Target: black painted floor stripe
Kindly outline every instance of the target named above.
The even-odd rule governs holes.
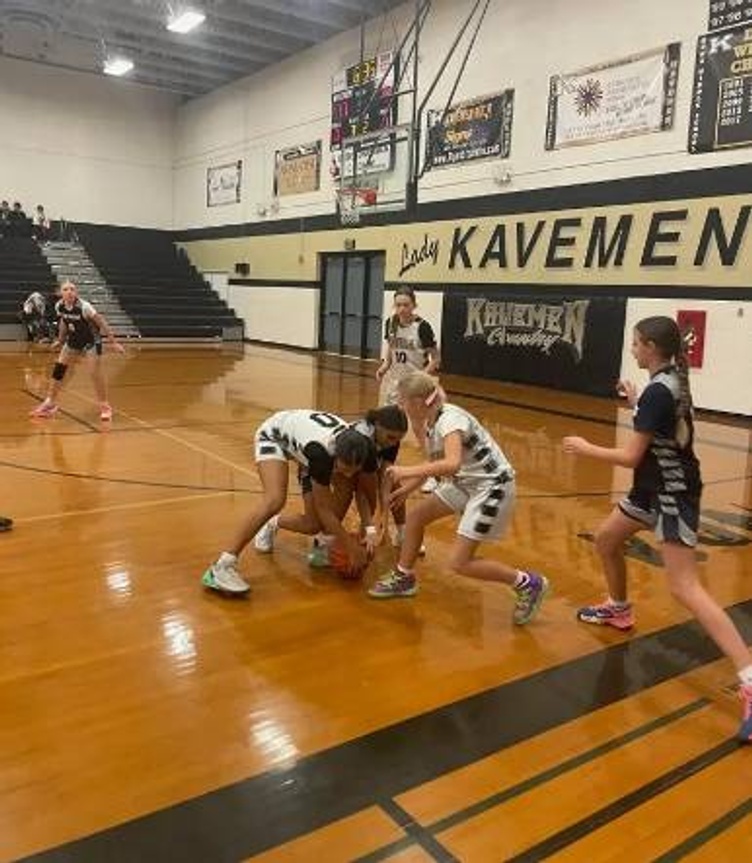
[[[677,863],[698,848],[706,844],[752,813],[752,796],[750,798],[718,819],[685,840],[666,853],[654,859],[651,863]]]
[[[712,702],[706,698],[700,698],[672,712],[637,727],[600,745],[560,763],[504,790],[474,803],[425,827],[426,831],[435,835],[467,821],[491,809],[532,790],[566,773],[576,769],[634,741],[642,738],[707,706]],[[402,838],[363,858],[363,863],[377,863],[402,850],[411,843]]]
[[[638,807],[739,750],[739,743],[734,740],[728,740],[648,783],[559,832],[552,835],[521,853],[507,859],[505,863],[536,863],[549,857],[566,847],[571,845],[598,829]]]
[[[413,819],[411,815],[394,801],[383,801],[379,804],[384,811],[401,827],[407,832],[408,836],[438,863],[461,863],[458,859],[435,838],[432,833],[424,828]]]
[[[135,860],[179,860],[183,863],[235,862],[309,833],[517,743],[549,731],[566,722],[718,659],[720,653],[696,623],[680,623],[659,632],[625,641],[594,653],[513,681],[301,759],[294,767],[262,774],[28,858],[36,863],[85,860],[130,863]],[[729,609],[744,638],[752,641],[752,598]]]

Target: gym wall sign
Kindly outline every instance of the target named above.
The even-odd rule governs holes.
[[[388,277],[394,279],[409,275],[410,282],[484,283],[615,284],[667,284],[724,287],[752,287],[752,200],[748,194],[723,197],[523,214],[400,226],[388,242]]]

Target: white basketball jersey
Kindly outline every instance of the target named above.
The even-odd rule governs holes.
[[[511,478],[515,475],[510,463],[497,443],[486,429],[469,413],[456,405],[443,404],[434,425],[427,430],[427,446],[432,460],[443,457],[443,439],[452,432],[460,431],[462,438],[462,462],[459,470],[454,479],[460,481],[464,479],[469,480],[497,479],[503,476]]]
[[[333,455],[334,438],[336,434],[348,427],[348,423],[340,417],[327,412],[297,409],[279,412],[271,416],[263,423],[260,429],[282,448],[286,455],[307,467],[309,462],[302,451],[308,444],[316,442],[321,444]]]

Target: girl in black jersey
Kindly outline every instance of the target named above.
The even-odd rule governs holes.
[[[648,369],[651,381],[639,397],[632,383],[619,384],[634,409],[634,432],[622,447],[605,449],[576,436],[563,438],[564,451],[587,456],[634,469],[633,487],[595,534],[595,547],[601,559],[609,591],[607,601],[579,609],[580,621],[630,630],[635,621],[627,590],[624,544],[633,534],[646,527],[652,528],[661,544],[662,556],[672,595],[693,614],[724,654],[734,662],[741,684],[740,693],[743,704],[743,720],[738,737],[744,742],[752,742],[752,655],[727,613],[709,595],[698,579],[695,551],[700,513],[701,478],[699,464],[693,450],[693,425],[687,361],[678,326],[673,319],[660,316],[643,319],[635,327],[631,350],[640,368]]]
[[[55,307],[58,320],[58,341],[62,346],[58,359],[54,365],[46,398],[30,414],[35,417],[46,418],[54,416],[58,409],[56,400],[63,385],[64,378],[70,366],[75,366],[81,358],[89,357],[92,379],[100,406],[100,418],[104,421],[112,420],[112,409],[107,400],[106,382],[102,366],[102,334],[108,339],[114,350],[122,354],[125,350],[116,339],[107,321],[88,301],[79,298],[75,284],[69,281],[61,285],[61,298]]]
[[[232,543],[206,571],[202,579],[204,586],[228,594],[245,594],[251,589],[238,570],[238,557],[253,539],[257,551],[268,553],[273,550],[275,535],[279,529],[311,535],[321,532],[338,540],[347,549],[354,568],[362,568],[367,560],[367,550],[350,536],[340,522],[343,517],[333,491],[333,477],[338,474],[350,479],[361,472],[376,474],[378,466],[374,442],[334,414],[312,410],[288,410],[273,414],[257,430],[255,437],[255,459],[264,494],[259,505],[241,524]],[[287,498],[289,475],[288,462],[292,460],[298,463],[298,476],[303,494],[304,513],[281,513]]]

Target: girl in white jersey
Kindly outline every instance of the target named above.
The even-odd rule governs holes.
[[[62,345],[58,358],[54,365],[46,397],[41,404],[31,411],[31,416],[39,418],[50,418],[58,411],[57,398],[62,388],[64,379],[69,367],[74,366],[83,358],[89,357],[92,380],[100,406],[100,419],[109,422],[112,418],[112,409],[107,400],[107,388],[102,363],[102,334],[106,337],[114,350],[122,354],[125,350],[116,339],[106,319],[87,301],[79,298],[76,285],[68,280],[61,287],[61,298],[55,309],[59,324],[58,340]]]
[[[393,503],[404,499],[429,476],[439,477],[441,481],[430,497],[408,510],[405,538],[396,567],[373,585],[368,594],[377,599],[412,596],[418,592],[414,570],[425,528],[432,522],[455,513],[461,516],[449,563],[452,569],[459,574],[478,579],[503,583],[513,588],[515,595],[514,622],[519,625],[528,623],[537,612],[548,587],[548,579],[538,574],[513,568],[496,560],[475,558],[480,543],[502,537],[512,513],[515,499],[514,471],[496,442],[476,418],[460,407],[446,403],[444,394],[434,379],[424,373],[417,372],[401,380],[399,388],[401,404],[415,427],[425,427],[430,455],[434,456],[433,460],[406,467],[390,467],[389,472],[393,479],[402,484],[392,497]]]
[[[375,473],[378,467],[374,443],[339,417],[330,413],[312,410],[288,410],[273,414],[257,430],[255,437],[255,461],[263,489],[262,501],[240,526],[233,541],[203,575],[202,582],[206,587],[228,594],[246,594],[251,588],[238,571],[238,557],[253,539],[257,551],[268,553],[273,550],[275,535],[279,529],[310,535],[323,532],[339,541],[347,549],[354,568],[362,568],[367,560],[367,550],[349,535],[342,525],[332,487],[332,478],[335,473],[351,478],[361,471]],[[281,513],[287,498],[290,460],[297,462],[299,480],[303,494],[304,510],[303,514]]]
[[[398,399],[397,388],[399,381],[405,376],[415,371],[424,371],[429,374],[436,374],[439,364],[439,356],[435,336],[431,325],[415,313],[417,305],[415,294],[412,288],[405,286],[396,289],[394,296],[394,313],[385,323],[381,363],[376,372],[376,379],[381,382],[380,404],[396,404]]]

